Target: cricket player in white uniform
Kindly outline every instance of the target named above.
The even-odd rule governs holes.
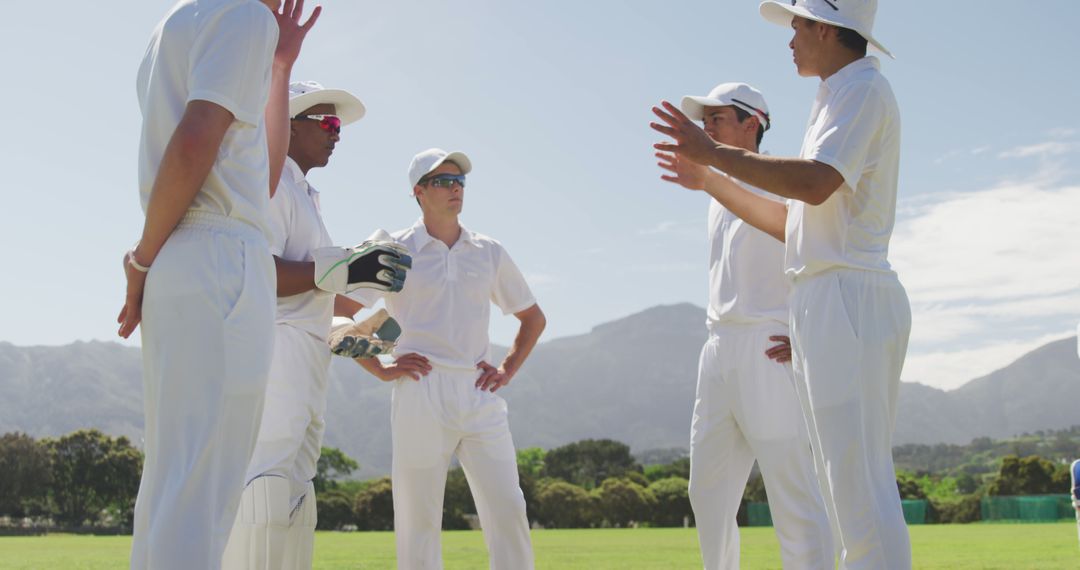
[[[709,263],[709,300],[706,320],[710,335],[701,353],[692,429],[689,495],[696,519],[704,567],[709,570],[739,568],[739,538],[736,516],[755,457],[762,473],[785,568],[834,569],[834,554],[829,523],[819,488],[806,428],[791,372],[787,301],[790,285],[783,273],[784,245],[738,218],[713,198],[708,209]],[[684,96],[681,107],[689,118],[703,122],[705,132],[717,142],[755,152],[771,122],[766,101],[758,90],[744,83],[721,83],[705,97]],[[780,202],[778,197],[686,160],[680,169],[667,160],[661,164],[674,173],[680,185],[692,190],[705,190],[720,184],[736,184],[761,197]]]
[[[241,505],[224,556],[223,567],[227,570],[311,569],[316,518],[316,503],[313,484],[322,443],[330,353],[326,344],[334,309],[335,293],[316,287],[315,252],[333,245],[322,219],[318,193],[305,178],[311,169],[326,166],[340,138],[341,127],[361,119],[366,110],[360,100],[346,91],[324,88],[315,82],[297,82],[290,85],[289,114],[291,118],[289,152],[277,191],[270,202],[270,248],[277,270],[277,310],[273,354],[263,413],[255,450],[248,467]]]
[[[846,569],[910,569],[910,543],[899,497],[891,453],[899,380],[910,334],[911,314],[907,296],[886,256],[894,224],[900,147],[900,117],[896,100],[876,58],[866,56],[867,43],[888,54],[871,33],[877,0],[796,0],[792,2],[763,2],[760,12],[767,20],[794,28],[791,46],[799,74],[822,79],[799,158],[772,157],[717,143],[672,104],[665,102],[653,111],[662,121],[651,126],[675,140],[654,145],[673,164],[686,160],[710,167],[789,200],[784,205],[731,185],[709,192],[737,216],[785,243],[785,271],[793,280],[790,315],[793,367],[829,514],[841,545],[841,563]]]
[[[440,536],[446,476],[451,457],[456,455],[465,471],[478,511],[493,570],[528,570],[534,566],[524,495],[520,491],[515,453],[508,422],[506,402],[495,392],[510,382],[535,345],[547,322],[524,278],[500,243],[463,227],[459,222],[465,190],[465,177],[472,165],[465,153],[431,149],[415,156],[408,172],[411,191],[421,206],[422,218],[413,225],[392,235],[413,254],[413,266],[402,292],[386,298],[386,308],[402,329],[392,364],[384,365],[376,358],[358,361],[381,380],[394,382],[392,402],[392,475],[398,569],[442,569]],[[520,328],[506,358],[497,366],[491,363],[488,331],[491,303],[520,320]],[[349,296],[370,307],[381,295],[367,289]]]
[[[126,338],[142,323],[145,432],[145,461],[135,512],[131,569],[218,569],[244,484],[244,472],[254,446],[273,345],[274,267],[266,242],[269,200],[281,171],[287,145],[287,88],[291,68],[319,9],[301,26],[302,5],[287,1],[279,14],[277,1],[233,0],[184,0],[176,4],[155,29],[138,73],[137,92],[143,118],[139,158],[139,188],[145,219],[141,241],[124,256],[127,290],[118,333]]]

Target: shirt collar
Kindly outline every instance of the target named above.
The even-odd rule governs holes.
[[[302,181],[306,181],[306,178],[299,166],[291,157],[286,156],[284,164],[283,175],[287,174],[293,183],[298,183]]]
[[[845,66],[832,75],[823,82],[824,86],[831,91],[834,91],[851,80],[856,74],[869,69],[880,70],[880,61],[875,56],[864,56],[864,57],[854,61]]]
[[[410,229],[412,234],[413,241],[416,251],[421,251],[427,244],[437,240],[429,234],[421,216]],[[476,234],[459,224],[461,230],[461,234],[458,241],[478,247],[482,246],[476,235]]]

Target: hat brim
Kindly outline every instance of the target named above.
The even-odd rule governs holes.
[[[445,162],[451,162],[457,165],[461,170],[462,175],[465,175],[471,172],[472,167],[470,159],[462,152],[458,151],[454,151],[449,153],[440,160],[433,164],[433,165],[424,176],[431,173]]]
[[[853,29],[850,23],[827,19],[813,14],[804,7],[780,3],[775,0],[768,0],[760,4],[759,11],[762,17],[768,22],[785,27],[790,26],[794,16],[845,28]],[[854,30],[867,40],[875,49],[891,58],[895,59],[892,53],[870,34],[859,30]]]
[[[324,89],[302,94],[289,100],[289,113],[291,118],[314,106],[322,104],[330,104],[335,106],[335,114],[341,118],[343,126],[359,120],[366,114],[366,108],[359,99],[347,91],[338,89]]]
[[[681,101],[680,107],[684,114],[689,118],[696,121],[704,119],[705,107],[725,106],[730,104],[713,98],[696,96],[684,96]]]

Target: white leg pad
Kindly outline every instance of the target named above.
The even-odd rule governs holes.
[[[283,477],[265,476],[254,479],[244,490],[239,510],[222,561],[222,570],[278,570],[288,567],[283,565],[283,552],[290,521],[290,482]]]
[[[311,570],[313,558],[314,536],[317,523],[317,515],[315,491],[313,484],[309,482],[305,493],[292,513],[291,524],[286,537],[283,557],[284,561],[284,568],[291,570]]]

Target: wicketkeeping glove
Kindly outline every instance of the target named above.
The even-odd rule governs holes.
[[[389,316],[385,309],[380,309],[371,316],[360,323],[356,323],[345,317],[334,317],[331,332],[328,342],[332,353],[349,358],[371,358],[392,352],[401,333],[401,329],[397,322]]]
[[[313,253],[315,264],[315,283],[318,288],[332,293],[343,294],[351,292],[359,288],[369,288],[390,292],[397,292],[402,289],[406,276],[406,272],[411,266],[411,258],[406,248],[396,242],[385,240],[368,240],[352,248],[334,246],[315,249]]]

